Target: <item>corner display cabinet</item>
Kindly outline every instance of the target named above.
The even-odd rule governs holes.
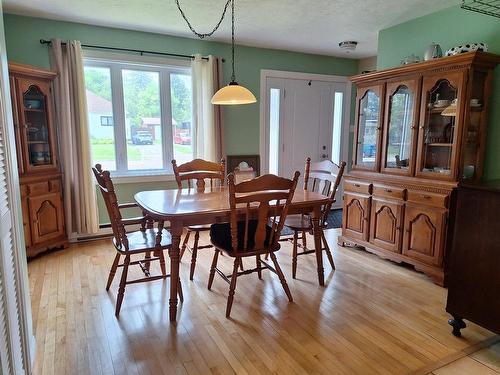
[[[24,231],[26,247],[28,257],[34,256],[41,252],[51,248],[66,247],[68,242],[64,225],[64,212],[62,194],[62,175],[58,168],[57,143],[54,120],[54,104],[52,92],[52,82],[56,76],[54,72],[19,64],[9,63],[9,71],[18,164],[20,180],[21,201]]]
[[[354,141],[352,170],[344,179],[343,224],[339,244],[359,246],[382,257],[398,262],[408,263],[429,276],[438,284],[443,285],[446,250],[451,240],[447,230],[450,196],[460,180],[476,181],[482,176],[487,127],[487,116],[490,103],[493,69],[500,61],[500,56],[481,52],[471,52],[351,77],[351,81],[357,85],[356,110],[356,125]]]

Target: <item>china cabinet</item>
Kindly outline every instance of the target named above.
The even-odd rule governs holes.
[[[427,274],[438,284],[444,284],[444,267],[446,260],[446,250],[451,240],[448,230],[450,196],[460,181],[476,181],[482,176],[488,112],[494,66],[500,63],[500,56],[482,52],[470,52],[458,55],[350,77],[357,86],[355,128],[352,169],[346,176],[344,186],[343,221],[342,236],[338,237],[341,245],[355,245],[394,261],[408,263]]]
[[[58,168],[57,147],[57,141],[54,120],[54,104],[52,90],[52,82],[56,76],[54,72],[19,64],[9,63],[9,73],[15,132],[21,196],[21,202],[26,248],[29,257],[37,254],[48,249],[67,246],[67,238],[64,226],[64,212],[62,196],[62,175]]]

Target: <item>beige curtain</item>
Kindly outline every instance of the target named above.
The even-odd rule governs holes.
[[[220,59],[209,55],[208,60],[204,59],[198,53],[192,61],[193,106],[193,129],[195,136],[195,143],[196,157],[212,161],[219,161],[223,156],[222,112],[221,107],[212,105],[211,99],[215,92],[220,88],[221,82],[221,72]]]
[[[64,47],[59,39],[53,39],[51,44],[50,55],[51,66],[58,74],[55,84],[55,106],[58,128],[60,156],[63,174],[65,212],[66,216],[66,229],[70,237],[74,234],[94,234],[99,230],[96,197],[96,192],[91,173],[90,141],[89,136],[82,52],[80,41],[68,41]]]

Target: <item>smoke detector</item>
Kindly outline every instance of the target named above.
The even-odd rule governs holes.
[[[359,42],[353,41],[343,41],[339,43],[339,48],[348,53],[355,50],[358,43]]]

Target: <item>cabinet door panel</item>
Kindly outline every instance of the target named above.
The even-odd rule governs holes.
[[[32,242],[35,244],[64,235],[63,212],[61,198],[59,193],[51,193],[45,195],[28,198],[31,226]]]
[[[445,227],[444,229],[446,210],[435,208],[428,208],[407,204],[405,211],[405,228],[403,249],[403,253],[408,256],[421,261],[430,265],[440,266],[442,261]]]
[[[408,175],[413,175],[414,172],[416,144],[416,136],[418,127],[419,97],[419,79],[408,79],[387,83],[386,91],[383,136],[382,159],[381,168],[383,172],[395,174]]]
[[[373,197],[371,207],[370,238],[370,242],[375,245],[394,252],[400,253],[401,251],[402,219],[403,221],[404,203],[402,202],[393,202],[375,198]]]
[[[356,169],[378,171],[380,159],[380,144],[382,124],[382,112],[384,99],[383,94],[384,84],[359,88],[356,99],[356,131],[355,138],[353,168]]]
[[[368,240],[369,232],[369,220],[370,204],[371,198],[367,196],[346,193],[344,197],[343,222],[343,233],[347,236],[360,239],[365,241]]]
[[[416,176],[446,180],[455,180],[457,176],[458,159],[463,121],[462,115],[465,98],[464,84],[465,80],[465,73],[461,71],[436,75],[424,76],[422,87],[420,124],[418,136],[417,163]]]
[[[25,173],[44,171],[57,168],[56,153],[56,144],[52,103],[51,85],[49,81],[24,78],[19,77],[15,79],[16,85],[16,93],[19,118],[19,123],[21,139],[22,153],[24,161]]]

